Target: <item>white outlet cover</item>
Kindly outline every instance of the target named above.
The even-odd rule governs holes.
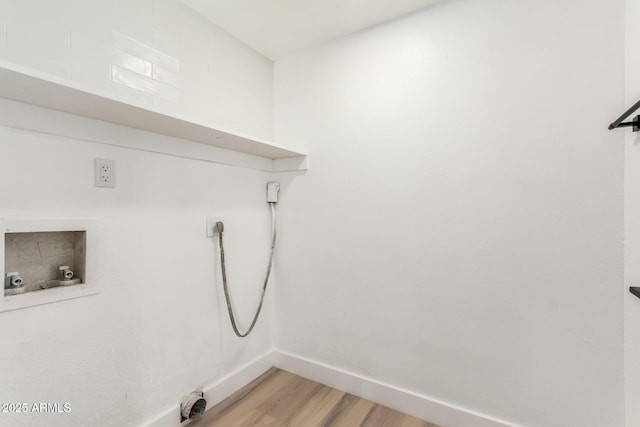
[[[114,188],[115,186],[115,161],[107,159],[95,158],[94,166],[95,172],[95,187]]]

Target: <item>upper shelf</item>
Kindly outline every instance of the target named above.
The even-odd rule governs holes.
[[[117,100],[104,94],[100,94],[93,90],[56,77],[37,72],[5,61],[0,61],[0,97],[86,117],[175,137],[270,159],[282,159],[302,156],[306,154],[282,147],[265,140],[210,126],[191,119],[172,114],[170,115],[151,108],[139,106]]]

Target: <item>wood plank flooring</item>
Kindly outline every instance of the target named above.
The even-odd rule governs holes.
[[[258,426],[285,427],[439,427],[434,424],[413,417],[372,402],[276,368],[272,368],[261,376],[214,407],[206,411],[200,420],[190,423],[187,427],[249,427]]]

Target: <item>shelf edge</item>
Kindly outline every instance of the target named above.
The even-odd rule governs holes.
[[[187,140],[216,147],[253,155],[273,160],[306,157],[305,153],[289,149],[272,142],[233,131],[209,125],[186,117],[131,103],[124,102],[113,97],[64,79],[28,69],[19,65],[0,60],[0,97],[63,112]]]

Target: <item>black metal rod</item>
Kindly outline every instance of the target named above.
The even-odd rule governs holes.
[[[629,122],[624,122],[617,125],[616,128],[619,127],[629,127],[636,126],[640,125],[640,121],[636,120],[637,121]],[[610,129],[614,129],[612,128],[610,127]]]
[[[638,101],[617,119],[612,123],[609,125],[608,129],[611,130],[621,126],[621,123],[638,109],[640,108],[640,101]]]
[[[630,287],[629,290],[632,294],[639,298],[640,298],[640,287]]]

